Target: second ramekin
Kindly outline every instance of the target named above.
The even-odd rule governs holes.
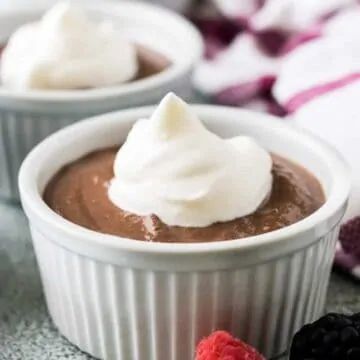
[[[65,126],[87,117],[119,109],[151,104],[157,102],[169,91],[175,91],[185,98],[191,98],[191,79],[193,68],[202,55],[202,41],[198,32],[188,21],[176,14],[163,8],[138,2],[121,2],[103,2],[96,4],[87,4],[83,1],[83,6],[96,18],[111,18],[117,22],[127,36],[134,41],[147,46],[167,56],[172,62],[172,66],[160,73],[148,78],[117,86],[99,89],[75,91],[38,91],[16,92],[0,86],[0,199],[11,200],[18,200],[17,177],[20,164],[30,149],[49,134]],[[24,23],[38,19],[46,9],[31,8],[27,10],[3,12],[0,16],[0,42],[4,43],[15,29]],[[121,54],[119,54],[119,66],[121,66]]]
[[[280,230],[250,238],[225,242],[178,244],[144,242],[96,233],[68,222],[48,208],[42,199],[43,190],[49,180],[61,167],[93,150],[122,143],[135,120],[151,115],[152,108],[135,109],[107,115],[84,121],[60,131],[39,144],[28,156],[21,167],[19,181],[22,204],[29,221],[49,312],[60,332],[81,349],[97,357],[108,360],[193,360],[196,342],[215,329],[229,330],[262,351],[268,356],[279,353],[286,348],[294,332],[304,324],[318,318],[323,310],[338,231],[338,225],[345,211],[350,186],[347,168],[337,153],[321,141],[270,116],[234,109],[211,106],[194,106],[195,111],[211,130],[225,137],[246,134],[253,136],[269,149],[302,165],[317,176],[324,188],[327,200],[321,208],[306,219]]]

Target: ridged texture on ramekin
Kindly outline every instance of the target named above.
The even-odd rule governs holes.
[[[317,318],[323,310],[338,231],[337,227],[309,247],[252,267],[242,267],[240,262],[237,269],[188,272],[165,272],[121,267],[96,261],[69,251],[46,238],[36,229],[31,228],[49,311],[56,325],[65,336],[82,350],[102,359],[145,360],[193,360],[196,343],[215,329],[228,330],[262,351],[267,356],[279,353],[286,348],[293,333],[304,324]]]
[[[86,114],[82,115],[64,114],[59,115],[39,113],[24,113],[13,111],[0,111],[0,198],[10,200],[18,200],[19,198],[17,179],[20,166],[24,158],[31,149],[40,141],[52,133],[86,116]]]
[[[36,111],[22,112],[15,110],[0,110],[0,200],[4,200],[19,201],[18,183],[17,179],[19,169],[23,160],[31,149],[42,140],[56,131],[82,119],[112,111],[131,107],[156,104],[168,91],[172,90],[185,99],[191,99],[193,95],[191,85],[191,70],[180,78],[176,79],[170,84],[165,84],[161,87],[137,94],[133,95],[131,102],[128,95],[125,99],[116,99],[109,103],[107,107],[103,105],[101,110],[92,109],[87,112],[85,103],[80,112],[78,103],[68,107],[65,103],[63,112],[57,113],[45,112],[43,111],[46,106],[37,113]],[[72,112],[72,107],[76,107],[76,111]]]

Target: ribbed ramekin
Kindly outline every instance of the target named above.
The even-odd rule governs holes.
[[[130,83],[108,88],[76,91],[39,91],[17,92],[0,86],[0,199],[18,200],[17,177],[20,164],[30,149],[45,137],[65,126],[87,117],[119,109],[151,104],[157,102],[169,91],[176,91],[186,98],[191,98],[191,77],[193,69],[202,54],[202,40],[197,30],[186,20],[178,15],[160,7],[136,2],[121,2],[82,3],[95,18],[112,18],[130,39],[166,55],[172,62],[172,66],[157,75]],[[28,10],[3,12],[0,16],[0,42],[5,43],[12,32],[22,24],[39,18],[45,9],[33,8]],[[121,54],[119,54],[119,66],[121,66]]]
[[[51,177],[64,165],[93,150],[122,143],[136,119],[148,116],[153,108],[142,108],[110,114],[84,121],[62,130],[43,141],[26,158],[20,170],[19,181],[22,204],[29,221],[49,311],[59,331],[82,350],[102,359],[147,360],[192,360],[197,341],[215,329],[229,330],[261,350],[268,356],[283,351],[294,332],[305,323],[316,319],[323,310],[338,231],[338,225],[345,211],[350,186],[347,167],[335,151],[320,140],[271,117],[241,110],[211,106],[194,106],[195,111],[213,131],[224,137],[246,134],[253,136],[269,149],[303,165],[321,181],[326,194],[326,203],[316,212],[304,220],[280,230],[250,238],[225,242],[181,244],[151,243],[105,235],[82,228],[65,220],[48,208],[42,199],[43,190]]]

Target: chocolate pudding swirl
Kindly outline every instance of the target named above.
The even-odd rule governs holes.
[[[48,206],[61,216],[70,221],[81,226],[98,232],[145,241],[182,243],[222,241],[243,238],[276,230],[288,226],[301,220],[315,212],[325,201],[323,190],[317,179],[301,167],[277,155],[272,155],[273,161],[273,185],[270,197],[264,205],[253,214],[227,222],[213,224],[207,227],[197,228],[171,226],[165,225],[156,215],[140,216],[122,210],[117,207],[109,200],[107,191],[110,180],[114,177],[113,164],[118,148],[109,148],[91,153],[60,170],[49,183],[44,192],[44,199]]]

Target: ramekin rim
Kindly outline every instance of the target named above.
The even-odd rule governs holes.
[[[51,135],[35,147],[26,157],[20,169],[18,181],[22,203],[43,222],[50,224],[52,228],[56,229],[74,239],[79,239],[83,242],[133,252],[168,254],[174,255],[179,254],[225,252],[236,250],[241,251],[281,242],[305,234],[312,229],[326,221],[344,206],[348,198],[351,184],[349,167],[338,151],[321,139],[305,130],[297,128],[278,120],[275,116],[257,113],[249,110],[239,109],[223,106],[192,104],[193,109],[201,116],[211,115],[224,113],[237,115],[248,114],[254,117],[253,122],[258,123],[263,120],[266,125],[271,124],[271,131],[282,131],[296,133],[307,139],[318,147],[328,159],[328,165],[331,169],[333,183],[332,191],[328,196],[323,206],[303,220],[281,229],[248,238],[214,242],[194,243],[170,243],[148,242],[99,233],[79,226],[63,218],[48,207],[43,200],[41,195],[37,189],[35,178],[31,181],[31,173],[37,157],[47,147],[59,137],[63,136],[72,128],[79,129],[92,123],[102,122],[107,119],[113,122],[120,120],[116,118],[134,117],[139,114],[138,118],[153,110],[155,106],[148,106],[119,111],[89,118],[61,130]]]
[[[175,62],[163,71],[150,77],[119,85],[85,90],[43,90],[17,91],[0,86],[0,100],[34,101],[47,103],[56,101],[60,103],[67,102],[73,103],[107,99],[131,95],[141,91],[147,91],[159,87],[180,77],[184,74],[195,64],[200,60],[204,50],[204,43],[200,33],[193,24],[182,16],[164,7],[154,4],[149,4],[141,1],[135,2],[126,0],[118,3],[107,2],[103,4],[83,4],[89,8],[104,12],[105,10],[109,11],[112,7],[130,9],[151,13],[161,13],[181,26],[181,31],[189,34],[187,43],[191,49],[188,56],[185,61],[179,62]],[[16,11],[6,11],[1,14],[0,19],[8,19],[20,15],[18,14],[28,15],[45,11],[46,6],[38,6],[34,7],[24,7]]]

